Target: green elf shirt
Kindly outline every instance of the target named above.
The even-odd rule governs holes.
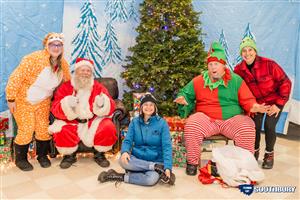
[[[178,96],[184,96],[189,105],[179,105],[179,113],[180,117],[185,118],[193,111],[202,112],[211,118],[216,119],[220,119],[225,120],[239,114],[243,114],[244,112],[249,113],[252,107],[256,102],[255,98],[246,84],[241,77],[234,73],[229,71],[227,68],[224,75],[222,79],[216,82],[212,82],[209,77],[207,71],[200,75],[196,77],[183,88],[179,92]]]

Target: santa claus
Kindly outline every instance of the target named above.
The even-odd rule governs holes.
[[[102,167],[109,167],[109,161],[105,158],[104,153],[112,148],[112,145],[117,141],[116,133],[116,129],[111,119],[111,116],[115,109],[115,105],[114,101],[109,94],[106,88],[98,82],[94,80],[93,73],[94,65],[93,61],[82,58],[77,58],[75,65],[75,72],[71,80],[61,85],[55,93],[51,111],[56,118],[53,124],[49,128],[49,132],[53,134],[53,138],[57,149],[60,153],[64,155],[63,159],[60,164],[60,167],[64,169],[69,168],[72,164],[76,162],[76,152],[80,140],[86,147],[94,147],[95,151],[95,161]]]

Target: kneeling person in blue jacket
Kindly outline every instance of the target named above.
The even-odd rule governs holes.
[[[146,94],[141,99],[140,115],[132,120],[129,126],[127,134],[122,144],[121,152],[121,156],[119,163],[126,171],[126,173],[118,173],[112,169],[100,173],[98,179],[101,183],[109,181],[122,181],[133,184],[147,186],[151,186],[156,184],[160,180],[173,186],[175,182],[175,176],[172,172],[172,147],[169,129],[167,122],[157,114],[156,99],[150,94]]]

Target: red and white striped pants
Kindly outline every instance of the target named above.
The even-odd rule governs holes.
[[[243,115],[237,115],[233,117],[226,120],[213,120],[203,113],[199,112],[190,116],[187,120],[184,130],[185,144],[187,152],[187,162],[190,164],[197,165],[199,164],[200,154],[201,145],[204,138],[219,134],[221,134],[234,141],[235,145],[248,150],[252,153],[254,152],[255,132],[255,125],[253,121],[250,117]]]

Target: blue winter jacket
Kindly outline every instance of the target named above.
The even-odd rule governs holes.
[[[121,153],[127,152],[140,159],[148,161],[163,163],[165,169],[169,169],[172,170],[172,147],[170,134],[168,125],[166,121],[162,118],[158,116],[153,116],[149,118],[149,123],[145,123],[141,117],[135,117],[131,122],[128,128],[127,134],[122,144]]]

